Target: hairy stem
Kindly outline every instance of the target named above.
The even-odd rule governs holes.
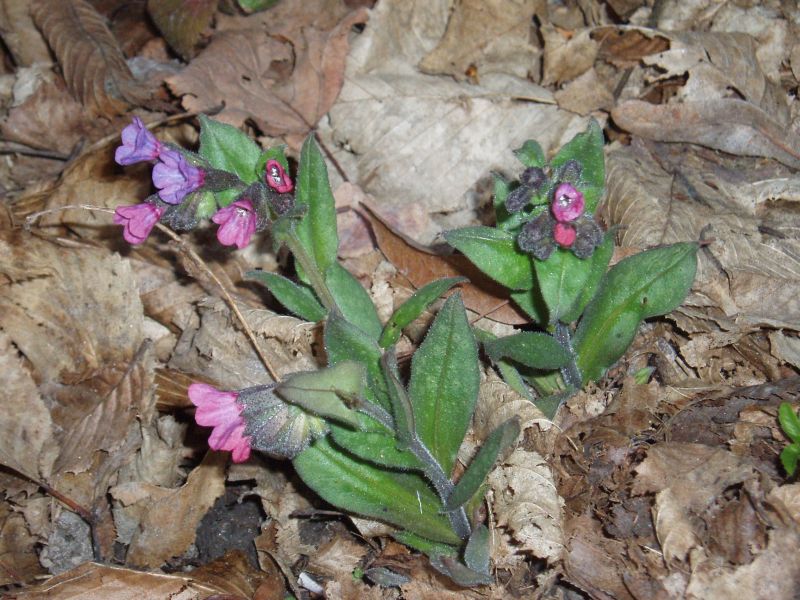
[[[570,362],[560,370],[564,382],[570,387],[578,389],[582,386],[582,376],[577,365],[577,355],[572,345],[571,337],[571,333],[568,325],[558,322],[555,327],[554,336],[556,340],[567,352],[570,358]]]
[[[336,303],[324,279],[324,274],[320,271],[315,259],[308,253],[299,238],[293,230],[285,239],[285,243],[307,276],[311,286],[325,308],[329,310],[336,308]]]

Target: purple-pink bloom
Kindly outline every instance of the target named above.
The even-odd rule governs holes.
[[[567,223],[575,220],[584,212],[585,204],[583,194],[577,190],[574,186],[568,183],[561,183],[555,190],[552,206],[553,215],[558,222]]]
[[[124,128],[121,133],[122,145],[118,147],[115,152],[115,161],[121,165],[129,165],[144,161],[148,161],[157,159],[162,151],[162,144],[145,126],[139,117],[133,117],[133,122]]]
[[[256,229],[257,216],[249,199],[241,199],[217,211],[212,217],[212,221],[220,225],[216,235],[222,245],[235,245],[240,249],[244,248],[249,242]]]
[[[205,171],[189,163],[181,153],[170,149],[163,149],[159,156],[159,162],[153,167],[152,178],[154,184],[159,190],[158,195],[165,202],[172,204],[179,204],[185,196],[201,187],[205,181]]]
[[[268,185],[279,193],[284,193],[291,192],[293,188],[293,183],[281,164],[277,160],[271,159],[267,161],[265,169],[265,179]]]
[[[561,246],[567,248],[571,247],[575,243],[577,236],[577,232],[575,227],[568,223],[557,222],[554,227],[553,232],[553,239]]]
[[[195,420],[199,425],[213,427],[208,443],[212,449],[231,451],[233,461],[237,463],[244,462],[249,458],[251,450],[250,437],[244,435],[245,423],[241,415],[243,408],[237,401],[238,393],[221,391],[209,385],[200,383],[192,383],[188,389],[188,395],[191,401],[197,408],[195,415]]]
[[[121,206],[116,208],[113,218],[113,223],[124,226],[123,236],[126,241],[134,245],[144,242],[149,235],[152,229],[164,213],[165,208],[148,203],[142,203],[137,205],[127,206]]]

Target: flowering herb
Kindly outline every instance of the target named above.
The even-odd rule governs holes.
[[[235,245],[240,249],[247,246],[256,230],[256,223],[257,219],[250,199],[243,198],[219,210],[212,216],[211,220],[220,226],[217,232],[217,238],[222,245]]]
[[[205,172],[189,163],[181,152],[165,148],[159,155],[159,161],[154,167],[152,173],[153,184],[159,189],[158,195],[165,202],[172,204],[180,204],[186,195],[202,187],[205,180]]]
[[[282,165],[277,160],[271,159],[267,161],[265,168],[265,179],[267,183],[271,188],[280,193],[286,193],[291,192],[294,186],[292,181],[286,173]]]
[[[245,434],[245,423],[241,415],[243,407],[238,401],[239,393],[221,391],[207,384],[196,383],[189,385],[188,394],[191,402],[196,406],[195,419],[200,426],[214,427],[209,439],[209,445],[212,449],[230,451],[234,462],[245,462],[249,457],[251,452],[250,437]]]
[[[122,145],[117,148],[115,152],[115,161],[121,165],[130,165],[140,162],[156,160],[159,156],[163,148],[162,144],[155,137],[145,126],[139,117],[134,117],[133,122],[121,131]]]
[[[784,402],[779,406],[778,415],[778,420],[782,430],[791,442],[785,446],[780,454],[780,460],[785,470],[790,477],[794,476],[800,456],[800,419],[790,403]]]
[[[117,207],[112,221],[116,224],[124,226],[123,235],[124,239],[129,243],[135,245],[143,243],[149,235],[152,229],[164,213],[165,209],[154,204],[145,202],[137,205]]]

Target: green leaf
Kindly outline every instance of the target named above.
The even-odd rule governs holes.
[[[573,139],[561,148],[550,164],[554,172],[569,160],[576,160],[582,167],[579,179],[573,183],[577,189],[583,193],[587,212],[593,213],[604,191],[605,174],[603,149],[604,139],[602,130],[596,120],[592,119],[586,131],[576,135]]]
[[[461,563],[454,558],[439,556],[431,556],[430,561],[431,565],[438,571],[452,579],[454,582],[463,587],[471,587],[491,584],[494,580],[490,574],[476,571]]]
[[[418,536],[408,531],[399,531],[391,534],[396,540],[428,556],[445,556],[458,557],[458,548],[452,545],[433,542],[427,539]]]
[[[401,448],[406,450],[414,442],[416,433],[416,421],[413,407],[410,399],[398,376],[396,362],[392,354],[388,354],[383,357],[381,364],[388,388],[388,392],[392,407],[392,413],[394,420],[394,431]]]
[[[793,476],[796,470],[798,462],[800,459],[800,444],[794,443],[785,447],[780,454],[780,459],[784,468],[789,476]]]
[[[479,370],[477,348],[460,295],[456,293],[448,298],[437,315],[424,341],[413,356],[409,392],[413,406],[417,435],[432,453],[447,475],[452,472],[458,450],[467,431],[477,399],[479,379]]]
[[[245,13],[252,13],[266,10],[278,3],[278,0],[236,0]]]
[[[331,434],[335,443],[359,458],[377,465],[400,470],[411,470],[420,471],[425,467],[411,452],[399,449],[397,440],[392,434],[386,433],[357,431],[331,424]]]
[[[547,308],[537,287],[530,290],[511,292],[510,297],[535,323],[544,324],[547,322]]]
[[[307,207],[307,212],[295,230],[303,245],[315,260],[320,271],[325,273],[336,260],[338,249],[338,239],[334,198],[329,185],[327,170],[323,156],[312,133],[306,139],[302,147],[296,186],[296,202]]]
[[[255,270],[246,272],[244,276],[245,280],[256,281],[264,285],[282,305],[294,314],[307,321],[316,322],[325,318],[327,312],[319,302],[310,288],[298,284],[278,274]]]
[[[528,290],[534,286],[533,269],[530,257],[517,248],[514,236],[510,233],[502,230],[483,226],[472,227],[449,231],[444,234],[447,242],[467,256],[471,262],[492,279],[513,290]]]
[[[424,479],[414,473],[401,473],[379,469],[332,446],[328,438],[321,438],[293,459],[293,464],[300,478],[327,502],[347,512],[375,519],[407,530],[426,539],[447,544],[460,544],[460,540],[451,527],[448,518],[441,514],[441,503]]]
[[[534,399],[533,403],[545,416],[548,419],[553,420],[561,404],[572,395],[573,391],[569,390],[556,394]]]
[[[781,428],[792,441],[800,444],[800,420],[789,402],[784,402],[779,406],[778,417]]]
[[[434,281],[429,283],[418,290],[399,307],[395,311],[385,326],[379,341],[379,345],[384,348],[391,346],[399,340],[402,330],[422,314],[436,299],[453,286],[466,281],[466,277],[452,277]]]
[[[620,358],[633,340],[639,325],[643,319],[668,313],[678,307],[687,295],[693,281],[696,269],[696,253],[699,246],[695,243],[679,243],[646,251],[624,259],[610,270],[600,284],[597,293],[586,309],[573,339],[573,345],[578,355],[577,363],[585,382],[601,378],[606,370]]]
[[[559,318],[565,323],[571,323],[579,319],[583,311],[594,295],[606,271],[614,250],[613,232],[610,231],[605,234],[603,242],[595,250],[591,257],[585,260],[590,264],[589,273],[580,292],[571,306]]]
[[[488,574],[490,565],[491,544],[490,533],[487,527],[482,524],[478,524],[474,529],[469,539],[464,552],[464,561],[467,567],[477,572]]]
[[[484,343],[484,348],[488,356],[495,362],[507,358],[528,367],[545,370],[552,370],[561,368],[569,363],[570,357],[566,350],[550,335],[538,332],[522,332],[514,335],[498,338]]]
[[[324,333],[324,341],[329,364],[333,365],[343,361],[354,360],[359,362],[366,367],[367,377],[367,386],[364,391],[364,396],[367,401],[374,403],[391,412],[392,407],[389,399],[386,382],[383,375],[380,362],[382,353],[376,342],[360,328],[354,325],[337,312],[333,311],[326,322]]]
[[[315,371],[294,373],[280,383],[274,391],[285,400],[321,417],[330,418],[358,429],[360,422],[356,413],[347,405],[357,403],[363,393],[366,376],[366,368],[362,363],[351,361],[341,361],[333,366]]]
[[[519,161],[527,168],[534,167],[543,167],[546,161],[544,153],[539,143],[534,140],[527,140],[522,147],[514,151],[514,153]]]
[[[480,488],[486,477],[492,469],[500,453],[506,449],[515,442],[520,433],[520,423],[518,417],[513,417],[495,429],[487,438],[454,488],[445,505],[444,511],[452,511],[462,506],[472,498],[476,491]]]
[[[256,166],[262,151],[252,139],[235,127],[210,119],[202,114],[198,117],[201,125],[199,154],[208,161],[215,168],[234,173],[247,184],[254,183],[257,179]]]
[[[375,341],[381,336],[382,327],[373,303],[368,293],[354,276],[336,261],[327,271],[325,281],[336,303],[344,317],[367,333]]]

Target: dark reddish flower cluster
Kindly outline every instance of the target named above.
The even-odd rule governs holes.
[[[523,226],[517,237],[519,248],[541,260],[546,260],[557,247],[570,249],[577,257],[583,259],[588,258],[602,241],[603,233],[591,214],[586,212],[586,205],[583,195],[575,186],[564,179],[576,180],[580,174],[580,165],[575,161],[569,161],[556,173],[556,183],[548,208]],[[532,198],[548,183],[548,177],[542,168],[532,167],[525,170],[520,178],[520,185],[507,196],[505,205],[509,212],[518,212],[531,202]]]
[[[239,187],[243,192],[236,201],[219,209],[212,217],[212,221],[220,226],[217,232],[218,241],[224,245],[234,245],[240,249],[248,245],[255,232],[263,230],[269,225],[271,214],[281,214],[293,206],[293,183],[278,160],[268,160],[265,166],[264,183],[257,183],[247,187],[232,173],[212,168],[200,157],[175,146],[160,142],[136,116],[132,123],[122,130],[122,145],[115,150],[115,162],[124,166],[141,162],[156,161],[152,171],[152,183],[158,191],[140,204],[116,208],[113,222],[123,226],[123,239],[132,244],[140,244],[146,240],[156,223],[162,220],[176,230],[190,230],[198,225],[197,210],[206,192],[216,192]]]

